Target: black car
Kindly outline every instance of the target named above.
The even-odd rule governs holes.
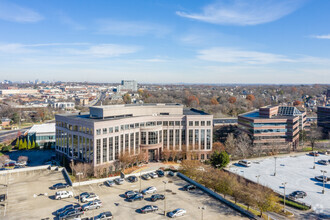
[[[138,181],[138,178],[135,176],[130,176],[126,179],[130,182],[133,183]]]
[[[131,191],[133,190],[125,192],[124,196],[125,194],[125,198],[129,198],[135,195],[135,194],[139,194],[138,193],[137,191]]]
[[[139,200],[143,200],[144,197],[143,194],[139,193],[137,194],[136,194],[126,199],[131,202]]]
[[[324,182],[322,181],[326,182],[330,180],[330,177],[328,177],[321,175],[323,176],[317,176],[314,178],[318,181]]]
[[[196,186],[194,185],[185,185],[183,188],[184,191],[189,191],[197,189],[196,188]]]
[[[5,201],[7,197],[6,194],[1,194],[0,197],[0,202],[1,202]]]
[[[70,209],[72,210],[68,210],[60,215],[59,216],[59,220],[64,220],[69,219],[78,218],[85,213],[84,212],[84,211],[77,209]]]
[[[296,191],[292,192],[290,195],[289,193],[289,198],[295,199],[302,198],[306,197],[307,195],[307,193],[303,191]]]
[[[154,212],[158,210],[158,207],[156,206],[151,205],[147,205],[145,206],[140,209],[141,213],[145,214],[150,212]]]
[[[166,174],[163,173],[165,172],[161,170],[157,170],[156,172],[158,176],[158,177],[162,177]]]
[[[51,189],[55,190],[63,188],[67,188],[70,186],[68,184],[64,183],[56,183],[58,184],[54,184],[51,188]]]
[[[165,198],[165,196],[161,194],[155,194],[153,195],[152,195],[150,199],[152,200],[150,201],[164,200]]]
[[[111,212],[109,211],[101,213],[99,215],[94,218],[94,220],[108,220],[113,219],[113,216]]]
[[[83,208],[79,205],[75,205],[72,204],[65,206],[62,208],[58,210],[57,209],[56,215],[61,215],[63,213],[67,212],[68,210],[72,210],[77,209],[81,210]]]

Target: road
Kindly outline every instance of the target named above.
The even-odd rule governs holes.
[[[28,127],[24,128],[15,130],[4,131],[0,131],[0,143],[4,142],[2,141],[10,140],[16,138],[17,134],[19,131],[23,134],[26,131],[32,127]]]

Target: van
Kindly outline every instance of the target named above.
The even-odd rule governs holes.
[[[237,163],[239,164],[246,167],[250,167],[251,165],[251,161],[245,160],[241,160]]]

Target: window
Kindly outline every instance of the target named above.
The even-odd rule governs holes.
[[[125,130],[129,130],[129,125],[127,123],[125,126]]]
[[[203,154],[201,154],[201,160],[204,160],[205,159],[205,155]]]
[[[162,141],[162,131],[159,131],[159,143],[163,142]]]
[[[198,149],[199,145],[199,130],[197,129],[195,129],[195,149]]]
[[[139,150],[139,132],[136,132],[135,135],[135,154],[138,154]]]
[[[203,149],[204,151],[205,147],[205,129],[201,129],[201,149]]]
[[[115,128],[115,132],[119,132],[119,127],[117,125]]]
[[[141,132],[141,144],[144,144],[145,146],[146,142],[146,132]]]
[[[119,136],[115,136],[115,160],[118,160],[119,158]]]
[[[113,133],[113,127],[110,127],[109,129],[109,133]]]
[[[96,132],[97,135],[101,135],[101,129],[97,129]]]
[[[162,121],[157,121],[157,125],[162,125]]]
[[[174,126],[174,121],[169,121],[169,126]]]
[[[124,129],[124,125],[121,125],[120,130],[123,131]]]
[[[181,144],[184,145],[186,144],[186,130],[184,129],[182,129],[181,134]]]
[[[100,159],[101,155],[100,157],[101,147],[101,139],[97,139],[96,142],[96,163],[99,164],[100,164]]]
[[[167,130],[163,130],[163,147],[166,148],[167,148]]]
[[[130,124],[130,129],[134,129],[134,124]]]
[[[211,149],[211,129],[207,129],[207,134],[206,138],[207,144],[207,150]]]
[[[199,121],[195,121],[195,126],[199,126]]]
[[[189,126],[193,126],[193,121],[189,121]]]
[[[107,138],[103,138],[103,157],[102,162],[104,162],[102,163],[107,162]]]
[[[107,134],[107,128],[103,128],[103,134]]]
[[[207,121],[207,126],[211,126],[211,121]]]
[[[140,123],[140,127],[144,127],[145,125],[144,121],[143,123]]]
[[[173,135],[174,131],[172,130],[173,129],[169,130],[169,141],[170,149],[173,149],[174,139]]]
[[[184,126],[186,125],[186,122],[185,121],[181,121],[181,125]]]
[[[154,132],[148,132],[148,143],[151,144],[157,144],[158,142],[158,131]]]
[[[147,122],[146,125],[147,127],[151,126],[155,126],[156,123],[154,122]]]
[[[180,148],[180,130],[179,129],[175,129],[175,142],[176,150],[179,150]]]
[[[166,126],[168,126],[168,121],[163,121],[163,125]]]
[[[129,152],[129,134],[125,134],[125,151],[126,153]]]
[[[139,123],[135,123],[135,128],[139,128]]]
[[[124,135],[120,135],[120,154],[122,155],[124,151]]]
[[[175,121],[175,126],[180,126],[180,121]]]
[[[205,126],[205,121],[201,121],[201,126]]]
[[[130,136],[130,154],[134,154],[134,133],[131,133]]]
[[[193,142],[193,129],[190,129],[189,132],[189,149],[192,150]]]
[[[109,140],[109,161],[112,161],[113,159],[113,137],[110,137]]]

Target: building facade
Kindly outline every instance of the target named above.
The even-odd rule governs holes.
[[[321,127],[323,132],[325,135],[326,138],[329,134],[330,130],[330,106],[319,106],[317,109],[317,123],[318,127]]]
[[[295,114],[295,107],[285,107],[288,108],[293,108],[291,109],[282,109],[278,106],[266,106],[268,107],[263,107],[256,111],[246,113],[238,116],[238,123],[239,129],[243,132],[247,133],[252,139],[254,145],[263,145],[262,148],[290,148],[294,150],[298,147],[299,143],[299,124],[300,116]],[[303,123],[306,119],[301,121]],[[302,119],[306,117],[302,117]]]
[[[118,91],[121,92],[125,92],[129,91],[132,92],[136,92],[137,90],[137,86],[138,88],[137,82],[134,80],[122,80],[121,83],[122,84],[118,86]]]
[[[194,152],[195,158],[203,160],[208,158],[212,150],[213,116],[201,111],[194,109],[188,109],[179,104],[145,104],[143,105],[117,105],[90,107],[90,112],[87,114],[56,115],[56,149],[57,153],[75,161],[90,162],[95,166],[107,164],[111,165],[116,161],[125,153],[132,155],[136,155],[142,153],[148,161],[159,160],[164,150],[183,151],[189,151]]]
[[[55,123],[47,123],[49,124],[33,125],[33,126],[27,133],[27,137],[29,141],[33,141],[38,144],[41,148],[46,147],[54,147],[55,145]]]

